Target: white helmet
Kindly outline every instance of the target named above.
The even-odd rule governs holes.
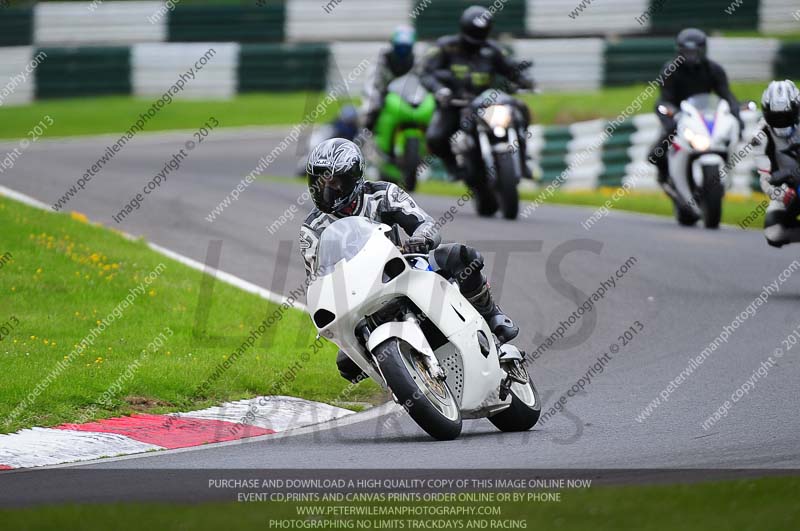
[[[765,120],[778,136],[785,137],[791,136],[800,119],[800,92],[792,80],[772,81],[762,95],[762,107]]]

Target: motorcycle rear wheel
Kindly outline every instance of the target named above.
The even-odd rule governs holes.
[[[406,410],[412,418],[424,431],[437,440],[453,440],[459,436],[462,428],[462,421],[459,405],[449,387],[445,381],[434,380],[429,376],[422,363],[420,357],[409,344],[398,338],[390,338],[374,348],[373,352],[388,386],[397,400]]]

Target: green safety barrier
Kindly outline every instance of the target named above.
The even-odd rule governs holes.
[[[775,76],[779,79],[800,79],[800,42],[783,42],[778,52],[775,63]]]
[[[493,35],[497,36],[505,33],[517,36],[526,35],[526,0],[516,0],[496,1],[490,0],[416,0],[411,13],[419,38],[434,39],[445,35],[459,33],[459,18],[464,9],[473,5],[480,5],[495,10]],[[417,13],[416,17],[412,16]]]
[[[28,8],[0,7],[0,46],[16,46],[33,44],[33,8]]]
[[[676,33],[687,27],[696,27],[709,32],[722,29],[751,30],[758,30],[759,16],[758,12],[760,1],[744,0],[737,6],[733,0],[651,0],[651,32],[660,34]]]
[[[624,39],[620,41],[607,43],[605,53],[605,86],[621,86],[639,83],[645,83],[657,78],[665,64],[675,56],[674,39],[657,38],[655,39]]]
[[[562,175],[568,166],[566,157],[568,153],[568,146],[573,137],[569,127],[567,126],[548,126],[543,129],[543,134],[544,144],[538,161],[542,171],[542,179],[543,183],[548,183],[552,182]]]
[[[262,6],[211,6],[179,5],[170,13],[168,21],[168,40],[172,42],[282,42],[285,36],[285,2],[271,1]]]
[[[637,130],[633,121],[629,120],[618,125],[613,133],[604,143],[602,149],[602,160],[604,167],[603,171],[599,177],[599,185],[604,186],[621,186],[623,178],[627,173],[626,166],[632,162],[629,154],[629,150],[632,144],[632,136]]]
[[[36,69],[36,98],[60,98],[131,93],[131,56],[129,47],[71,47],[69,48],[41,48],[48,56]]]
[[[239,82],[239,92],[309,90],[323,91],[327,84],[327,73],[330,55],[330,48],[324,44],[283,45],[279,44],[246,44],[241,47],[238,76]]]

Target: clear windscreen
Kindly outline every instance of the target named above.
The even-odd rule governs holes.
[[[402,97],[402,99],[413,106],[419,106],[428,94],[427,90],[423,87],[418,77],[413,74],[407,74],[392,81],[387,87],[389,92],[395,93]]]
[[[323,276],[332,272],[337,264],[343,260],[349,260],[360,252],[375,231],[378,225],[364,217],[354,216],[337,220],[324,230],[320,239],[318,257],[317,274]]]
[[[719,97],[713,94],[704,93],[695,95],[687,99],[687,102],[697,109],[703,116],[713,118],[716,112],[720,102]]]

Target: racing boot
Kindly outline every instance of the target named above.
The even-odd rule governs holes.
[[[465,296],[484,318],[487,322],[491,330],[501,343],[506,343],[514,339],[519,334],[519,329],[494,301],[490,289],[489,283],[485,282],[477,292]]]
[[[354,384],[356,384],[369,377],[358,365],[341,350],[339,350],[337,356],[336,362],[340,375],[345,379]]]

